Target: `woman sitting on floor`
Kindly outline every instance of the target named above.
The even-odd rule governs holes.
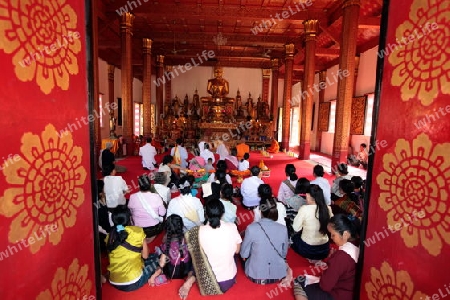
[[[132,218],[134,225],[143,228],[147,238],[145,242],[150,243],[163,229],[163,218],[167,212],[163,201],[160,195],[151,191],[151,184],[147,175],[141,175],[138,180],[140,191],[131,195],[128,205],[131,212]]]
[[[283,280],[282,284],[290,282],[290,273],[285,261],[289,245],[288,237],[286,227],[276,222],[278,218],[278,214],[277,205],[274,199],[270,197],[261,200],[259,207],[262,217],[259,221],[251,224],[246,228],[245,235],[240,253],[241,257],[245,260],[245,275],[253,282],[259,284],[277,283]]]
[[[279,202],[273,195],[272,190],[269,184],[261,184],[258,188],[258,193],[261,199],[264,203],[270,199],[272,199],[276,202],[276,206],[278,213],[278,217],[276,221],[278,223],[284,226],[286,226],[286,220],[285,222],[286,214],[286,209],[283,203]],[[261,205],[253,210],[254,214],[254,222],[257,222],[261,220]]]
[[[173,172],[172,173],[171,165],[173,158],[171,155],[167,155],[163,157],[163,160],[159,167],[158,172],[163,172],[166,174],[167,178],[168,186],[171,187],[172,183],[173,184],[177,185],[179,179],[177,175]]]
[[[237,217],[237,207],[233,202],[232,198],[233,194],[233,186],[230,184],[223,184],[220,193],[220,200],[224,206],[225,210],[221,220],[227,222],[233,223],[236,221]]]
[[[306,192],[309,190],[310,184],[309,180],[303,177],[297,180],[295,188],[295,192],[294,196],[286,199],[286,224],[288,231],[289,237],[292,237],[295,233],[292,227],[294,219],[297,215],[299,210],[302,205],[306,205]]]
[[[180,179],[179,184],[179,190],[181,195],[171,200],[168,206],[167,213],[167,217],[173,214],[176,214],[183,218],[184,230],[185,232],[190,229],[203,223],[204,219],[204,211],[203,206],[199,198],[193,197],[191,193],[191,187],[188,180],[186,176]]]
[[[224,159],[227,165],[227,167],[230,171],[239,169],[238,168],[238,166],[239,162],[236,156],[237,156],[237,152],[236,148],[232,148],[230,152],[230,155],[226,156],[225,159]]]
[[[295,234],[292,239],[293,241],[292,247],[294,251],[312,262],[317,260],[321,260],[327,257],[330,251],[329,240],[327,233],[327,225],[332,215],[332,212],[330,207],[326,205],[322,189],[317,185],[310,185],[310,187],[306,194],[306,199],[307,205],[301,206],[293,223],[293,230],[297,232],[301,231],[301,233]]]
[[[331,208],[332,208],[334,214],[340,213],[349,214],[357,218],[362,218],[363,213],[359,206],[359,197],[354,193],[355,187],[354,183],[350,180],[344,179],[339,182],[340,187],[340,191],[343,196],[336,200],[332,202]]]
[[[193,264],[195,275],[190,275],[180,289],[179,294],[182,299],[186,299],[193,284],[197,279],[201,295],[215,295],[224,293],[234,285],[237,272],[237,267],[233,256],[239,252],[242,240],[234,223],[229,223],[221,221],[222,216],[225,210],[223,204],[218,200],[212,200],[207,203],[205,208],[207,219],[206,225],[195,227],[185,234],[186,239],[190,247],[189,248]]]
[[[295,192],[295,188],[298,178],[298,177],[295,172],[296,172],[296,167],[292,164],[286,164],[285,169],[286,179],[280,184],[277,197],[279,201],[280,201],[284,204],[286,204],[286,199],[291,197],[294,196]]]
[[[249,153],[245,153],[243,157],[239,162],[238,166],[238,170],[232,171],[231,175],[241,177],[246,177],[251,175],[251,173],[249,165],[249,160],[250,156]]]
[[[183,235],[183,229],[184,227],[182,218],[175,213],[167,218],[165,225],[166,233],[162,244],[158,247],[156,247],[156,251],[159,256],[159,264],[157,270],[151,277],[149,282],[152,286],[168,279],[183,279],[191,273],[192,273],[192,263],[188,249],[188,246]],[[166,277],[162,280],[158,280],[158,276],[162,274]]]
[[[227,165],[225,161],[223,160],[219,160],[216,165],[216,173],[219,171],[223,171],[225,174],[225,179],[227,183],[232,184],[232,181],[230,175],[227,174]],[[216,176],[217,175],[213,173],[209,175],[207,182],[213,182],[217,180]]]
[[[145,285],[149,280],[155,268],[154,267],[158,262],[156,255],[149,255],[148,247],[144,240],[146,236],[142,228],[134,226],[130,226],[131,214],[129,209],[124,205],[119,205],[113,210],[112,219],[114,225],[106,238],[109,261],[108,272],[109,270],[109,280],[112,286],[121,291],[134,291]]]
[[[344,300],[353,299],[355,283],[356,264],[359,256],[359,248],[350,242],[359,235],[359,219],[346,216],[342,214],[338,214],[330,219],[328,229],[331,234],[331,238],[339,248],[330,258],[327,263],[328,267],[320,277],[311,276],[309,275],[297,277],[294,281],[294,290],[295,300],[319,299],[340,300]]]

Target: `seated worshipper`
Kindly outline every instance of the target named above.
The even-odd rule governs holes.
[[[225,210],[223,204],[218,200],[212,200],[207,203],[205,207],[206,219],[205,225],[195,227],[185,234],[186,239],[190,247],[189,249],[191,256],[195,273],[188,278],[179,290],[179,294],[182,299],[186,299],[192,285],[197,280],[201,295],[216,295],[224,293],[230,289],[236,281],[237,268],[234,255],[239,253],[242,240],[235,224],[221,221],[223,215]]]
[[[245,274],[253,283],[262,284],[277,283],[283,280],[287,285],[290,281],[291,277],[288,271],[288,267],[285,261],[289,245],[288,235],[285,227],[276,222],[278,218],[277,204],[273,198],[268,198],[261,201],[259,207],[262,217],[258,222],[254,222],[246,227],[245,234],[240,253],[241,257],[245,260]]]
[[[278,192],[278,201],[280,201],[285,204],[286,203],[286,199],[291,197],[294,196],[296,182],[297,184],[298,177],[295,172],[296,172],[296,167],[292,164],[287,164],[285,168],[286,179],[280,184]]]
[[[241,139],[241,143],[237,145],[236,144],[237,155],[236,155],[238,160],[240,160],[244,157],[245,153],[249,153],[250,151],[250,147],[245,143],[245,139],[243,136]]]
[[[208,182],[202,185],[203,197],[204,201],[209,201],[213,199],[220,199],[220,194],[222,186],[227,183],[227,179],[226,178],[227,174],[222,170],[217,170],[216,172],[211,175],[215,175],[213,182]]]
[[[310,187],[306,194],[306,205],[301,206],[293,223],[293,231],[300,232],[292,237],[293,244],[291,246],[295,252],[306,258],[312,263],[327,257],[330,251],[329,240],[327,233],[327,225],[332,215],[331,208],[325,204],[323,193],[321,189],[318,185],[310,185]]]
[[[344,163],[339,163],[337,167],[336,177],[331,188],[331,200],[335,200],[343,196],[343,193],[340,192],[339,187],[339,182],[342,180],[346,179],[350,179],[350,177],[348,174],[347,165]]]
[[[298,180],[296,184],[294,196],[286,199],[286,224],[288,231],[289,237],[292,237],[295,233],[292,227],[294,219],[297,215],[299,210],[302,205],[306,205],[306,192],[309,190],[310,184],[309,180],[303,177]]]
[[[163,218],[167,212],[163,201],[159,194],[151,192],[151,184],[147,175],[141,175],[138,180],[140,191],[131,195],[128,205],[131,212],[133,223],[136,226],[143,228],[147,238],[146,242],[149,243],[163,230]]]
[[[359,220],[339,214],[331,218],[327,228],[331,235],[331,238],[339,248],[330,258],[327,262],[327,267],[319,278],[311,275],[299,276],[294,280],[294,292],[295,300],[320,299],[346,300],[354,298],[354,294],[356,267],[359,255],[359,248],[352,243],[358,236],[359,230]]]
[[[361,143],[360,146],[360,151],[355,155],[350,155],[349,160],[348,158],[348,163],[353,166],[357,167],[361,166],[366,170],[368,166],[368,157],[367,146],[365,143]]]
[[[229,152],[226,146],[223,142],[224,141],[219,140],[215,143],[217,144],[216,153],[219,154],[219,158],[220,160],[224,160],[229,154]]]
[[[185,232],[190,229],[203,223],[204,219],[204,211],[203,206],[199,198],[193,197],[191,194],[191,188],[186,176],[185,176],[180,179],[178,186],[181,194],[177,197],[172,199],[169,203],[167,211],[167,217],[173,214],[176,214],[183,218],[184,230]]]
[[[173,164],[174,164],[180,167],[179,168],[183,169],[187,168],[187,161],[188,155],[187,151],[185,147],[183,147],[183,142],[180,138],[176,140],[176,146],[171,149],[171,154],[173,157]]]
[[[341,213],[345,214],[349,214],[357,218],[362,218],[362,211],[359,206],[359,197],[354,193],[355,187],[354,183],[350,180],[345,179],[340,181],[340,190],[344,196],[334,201],[331,206],[334,214]]]
[[[331,205],[331,189],[329,181],[327,179],[323,178],[324,172],[324,167],[320,165],[316,165],[313,169],[313,175],[315,179],[311,181],[311,184],[315,184],[320,186],[324,194],[325,201],[327,205]]]
[[[364,211],[364,180],[359,176],[352,176],[351,180],[354,184],[355,190],[354,188],[354,193],[358,198],[359,200],[357,204],[358,204],[362,212]]]
[[[152,140],[151,138],[147,138],[146,140],[146,144],[139,149],[139,154],[142,158],[142,165],[144,170],[155,170],[156,161],[154,156],[158,153],[157,152],[154,146],[151,145]]]
[[[230,171],[237,170],[239,162],[236,156],[237,155],[237,151],[236,148],[232,148],[230,152],[230,155],[226,156],[225,159],[224,159],[227,165],[227,167]]]
[[[238,166],[238,170],[230,172],[234,176],[242,177],[246,177],[251,175],[251,173],[249,169],[249,153],[245,153],[242,159],[239,161]]]
[[[227,222],[233,223],[236,221],[237,217],[237,207],[233,202],[232,198],[233,194],[233,187],[231,184],[225,183],[227,184],[223,184],[220,193],[220,200],[224,206],[225,210],[221,220]]]
[[[153,187],[154,187],[156,191],[162,199],[164,203],[164,204],[167,208],[167,206],[171,198],[171,193],[170,188],[166,187],[169,182],[166,173],[162,172],[157,172],[155,173],[154,174],[154,183]]]
[[[197,171],[201,169],[204,169],[205,163],[205,161],[203,157],[199,156],[196,156],[190,160],[189,165],[189,169],[192,171]]]
[[[109,219],[109,214],[108,209],[106,203],[104,192],[104,183],[102,179],[97,180],[98,200],[95,204],[97,209],[98,219],[98,228],[100,239],[100,243],[101,251],[106,251],[106,245],[105,240],[106,236],[111,229],[111,225]],[[96,200],[93,198],[94,202]]]
[[[250,169],[252,176],[248,178],[244,179],[241,185],[241,193],[243,198],[242,203],[243,207],[249,210],[252,210],[258,206],[261,199],[258,193],[258,188],[260,184],[264,184],[264,180],[261,180],[262,176],[261,168],[254,166]]]
[[[160,165],[158,172],[164,172],[166,175],[169,182],[168,185],[169,187],[174,184],[176,185],[178,183],[179,179],[178,175],[173,172],[172,173],[171,164],[174,158],[170,155],[167,155],[163,157],[163,160],[161,164]]]
[[[210,144],[206,141],[203,141],[203,140],[199,142],[198,147],[198,154],[200,155],[201,152],[205,149],[204,145],[206,144]]]
[[[206,162],[207,162],[210,157],[212,160],[212,164],[214,164],[215,160],[214,153],[209,150],[209,144],[205,143],[204,146],[205,147],[203,151],[200,152],[200,156],[203,157]]]
[[[220,160],[217,162],[216,169],[218,171],[223,171],[226,175],[225,176],[226,182],[230,184],[232,184],[232,181],[230,175],[227,174],[227,165],[225,161],[224,160]],[[216,175],[213,173],[209,175],[207,182],[213,182],[218,179],[216,179]]]
[[[277,210],[278,210],[278,218],[276,222],[284,226],[286,226],[286,220],[285,222],[286,214],[286,209],[283,203],[279,202],[272,194],[272,190],[269,184],[261,184],[258,188],[258,193],[261,199],[261,202],[265,203],[269,200],[267,199],[272,199],[275,201]],[[261,214],[260,205],[253,210],[254,212],[254,222],[257,222],[261,220]]]
[[[176,279],[184,279],[190,273],[192,273],[192,263],[188,249],[188,246],[184,237],[183,230],[184,226],[182,218],[175,213],[167,218],[165,224],[166,234],[161,245],[156,248],[156,252],[159,256],[159,264],[154,274],[150,278],[149,282],[151,286],[158,284],[159,281],[157,277],[162,274],[169,280]]]
[[[146,236],[142,228],[135,226],[130,226],[131,216],[130,210],[124,205],[119,205],[113,210],[112,219],[114,225],[106,238],[109,261],[108,272],[109,270],[109,281],[113,287],[121,291],[134,291],[147,284],[154,270],[153,266],[158,263],[158,259],[156,255],[149,255],[148,245],[145,241]]]
[[[207,163],[204,167],[205,171],[208,173],[212,173],[216,170],[215,169],[213,165],[213,160],[210,156],[210,158],[208,158]]]
[[[104,149],[100,152],[99,163],[99,165],[102,170],[103,171],[105,167],[112,165],[115,168],[116,172],[121,173],[125,172],[127,170],[126,167],[118,165],[115,164],[115,158],[114,153],[111,152],[112,144],[113,143],[107,142]]]
[[[113,165],[108,165],[110,166],[104,167],[103,179],[104,183],[104,190],[107,207],[111,209],[116,207],[119,205],[125,205],[126,201],[125,194],[129,193],[129,190],[125,181],[121,176],[116,176],[116,171]]]
[[[271,145],[266,151],[270,153],[278,153],[280,148],[278,143],[275,138],[273,138],[271,144]]]

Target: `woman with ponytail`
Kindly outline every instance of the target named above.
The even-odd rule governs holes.
[[[297,277],[294,281],[294,294],[296,300],[319,299],[342,300],[353,299],[353,294],[355,282],[356,265],[359,255],[359,248],[353,244],[354,240],[358,237],[360,224],[358,219],[351,215],[338,214],[331,218],[328,227],[332,240],[340,249],[333,253],[327,263],[327,267],[321,277],[317,277],[309,275]]]
[[[295,192],[296,182],[297,184],[298,177],[295,172],[296,172],[296,167],[292,164],[287,164],[285,168],[286,180],[282,181],[282,183],[280,184],[277,196],[278,200],[285,204],[287,199],[293,196],[294,196]]]
[[[156,269],[157,262],[157,257],[153,255],[149,256],[148,246],[145,242],[146,236],[142,228],[130,225],[131,214],[129,209],[124,205],[119,205],[112,211],[112,220],[114,225],[106,238],[106,243],[109,256],[109,264],[108,268],[109,274],[109,280],[112,286],[122,291],[132,291],[138,289],[146,284]]]
[[[333,215],[330,207],[326,205],[322,189],[317,185],[311,184],[306,193],[306,205],[302,205],[299,210],[297,215],[294,220],[293,225],[293,230],[297,232],[301,231],[301,233],[295,234],[292,238],[293,243],[292,246],[293,250],[302,256],[313,262],[326,258],[328,255],[330,250],[329,245],[329,239],[327,233],[327,226],[331,216]]]
[[[258,188],[258,194],[263,202],[264,203],[270,199],[272,199],[275,201],[278,214],[278,216],[276,222],[284,226],[286,226],[286,208],[283,203],[279,202],[273,195],[271,186],[268,184],[261,184]],[[261,220],[261,211],[260,207],[257,207],[253,209],[254,215],[254,222],[257,222]]]
[[[193,228],[184,235],[187,239],[195,273],[196,274],[189,277],[180,289],[179,294],[182,299],[186,298],[193,283],[198,279],[198,284],[202,295],[214,295],[224,293],[234,285],[237,272],[237,267],[234,259],[234,255],[239,253],[242,240],[235,224],[221,221],[225,208],[221,201],[216,198],[207,202],[205,209],[206,217],[205,225]]]

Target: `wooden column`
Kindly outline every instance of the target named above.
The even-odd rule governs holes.
[[[263,76],[262,85],[262,101],[268,103],[269,103],[268,98],[269,100],[269,89],[270,79],[271,69],[262,69],[262,78]]]
[[[163,91],[164,87],[161,83],[160,85],[156,87],[156,108],[157,124],[160,124],[164,110],[163,101]],[[156,58],[156,63],[157,69],[156,80],[161,79],[163,79],[164,75],[164,56],[159,54]]]
[[[282,134],[282,140],[281,147],[287,151],[289,150],[290,126],[290,116],[291,112],[290,112],[292,88],[293,63],[294,49],[294,44],[286,44],[285,47],[285,78],[284,82],[283,103],[283,118],[282,123],[283,121]]]
[[[277,139],[278,123],[278,87],[279,65],[279,60],[277,59],[271,59],[272,73],[272,79],[271,100],[271,112],[273,123],[273,128],[274,138]]]
[[[355,55],[355,60],[354,77],[353,93],[353,97],[356,97],[356,86],[358,75],[359,65],[360,61],[360,57],[358,54],[356,57]]]
[[[358,20],[360,8],[360,0],[344,0],[343,7],[343,18],[342,33],[342,37],[339,61],[338,88],[336,106],[335,134],[334,139],[331,167],[335,169],[338,163],[347,161],[349,138],[351,110],[354,82],[354,77],[352,73],[355,69],[355,61],[357,38],[358,24]],[[351,74],[349,76],[343,76],[344,71]]]
[[[319,27],[318,20],[307,20],[303,22],[305,30],[305,69],[302,91],[307,91],[306,96],[301,102],[301,118],[299,118],[299,129],[300,127],[299,136],[299,159],[309,160],[310,156],[310,146],[312,115],[312,106],[314,99],[313,88],[315,77],[315,60],[316,36]]]
[[[146,137],[150,137],[152,132],[151,123],[151,54],[152,40],[147,38],[143,38],[143,87],[143,91],[142,95],[143,99],[143,135]]]
[[[123,136],[127,144],[127,155],[131,155],[133,145],[132,141],[134,120],[133,89],[132,59],[132,27],[134,19],[133,15],[129,13],[123,13],[121,19],[121,77],[122,99],[122,128]]]
[[[115,112],[112,108],[115,101],[114,92],[115,92],[114,83],[115,78],[114,76],[115,70],[115,66],[113,65],[108,65],[108,99],[110,110],[109,120],[108,124],[110,131],[115,129],[116,124],[112,124],[111,120],[116,120],[117,116],[115,116]],[[114,125],[114,127],[111,126]]]
[[[170,106],[171,104],[172,99],[171,88],[171,80],[167,80],[165,84],[165,100],[163,104],[163,109],[165,105],[167,103],[169,103]],[[165,66],[165,71],[168,73],[173,71],[173,66]]]
[[[322,135],[322,131],[319,131],[319,127],[317,130],[316,139],[316,151],[320,152],[321,147]],[[326,70],[323,70],[319,72],[319,87],[322,86],[324,86],[326,83]],[[319,104],[316,108],[316,111],[320,111],[320,104],[324,102],[325,94],[325,89],[320,88],[322,89],[319,90]]]
[[[98,0],[91,1],[92,17],[92,31],[93,35],[92,42],[92,48],[93,52],[92,54],[93,76],[94,83],[93,88],[93,109],[97,111],[101,118],[101,112],[103,108],[99,108],[99,74],[98,51]],[[94,127],[95,149],[95,157],[99,156],[101,145],[101,135],[100,118],[95,118]]]

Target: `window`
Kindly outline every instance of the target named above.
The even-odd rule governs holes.
[[[299,106],[298,106],[291,108],[291,114],[290,133],[291,131],[290,138],[290,146],[298,146],[299,144],[299,126],[300,110]]]
[[[336,109],[336,100],[330,101],[331,105],[330,104],[329,127],[329,133],[334,133],[335,131],[335,127]]]
[[[371,135],[372,125],[373,108],[374,100],[374,94],[372,93],[366,95],[366,112],[364,128],[364,135],[369,136]]]
[[[142,106],[144,105],[137,103],[135,103],[134,108],[134,133],[137,137],[138,136],[143,134],[143,111]]]

